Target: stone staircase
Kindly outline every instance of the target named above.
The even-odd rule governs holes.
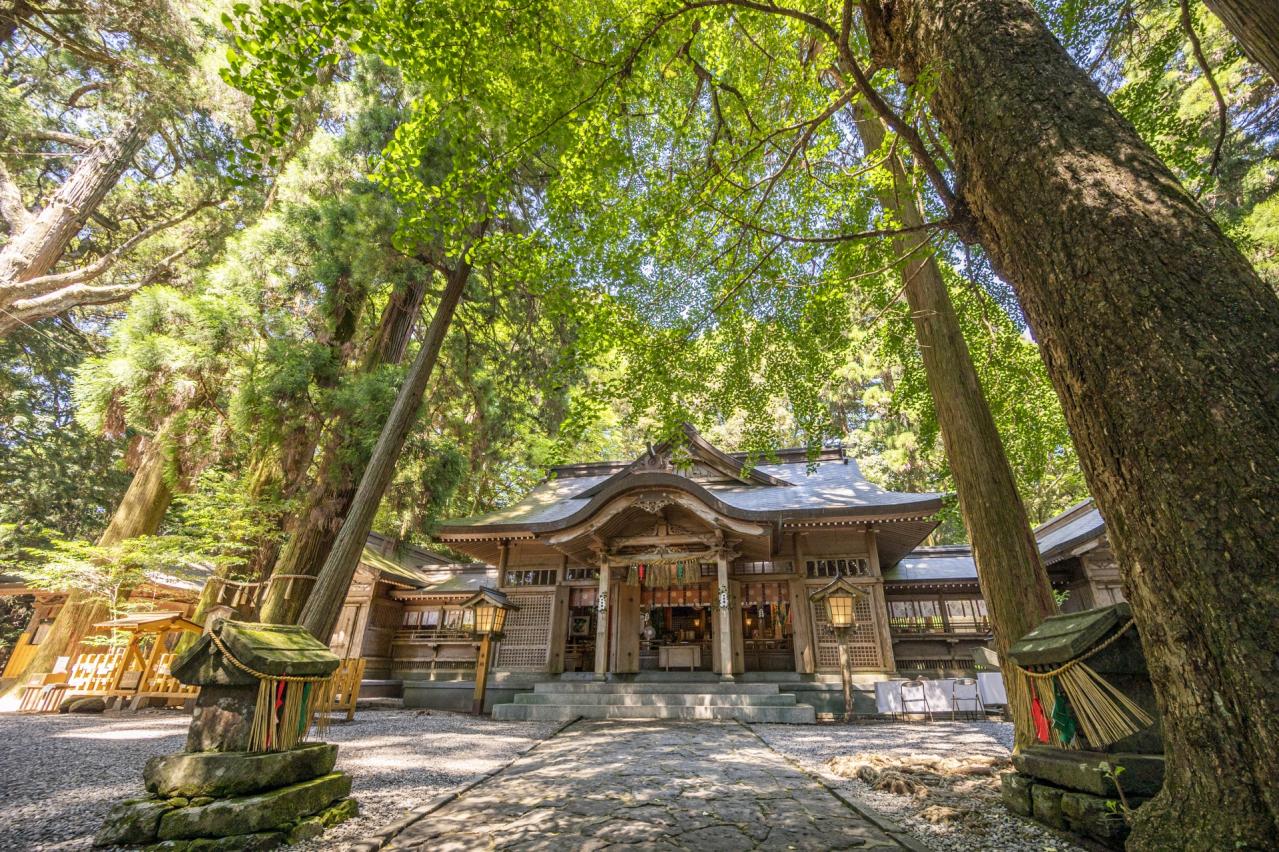
[[[780,692],[776,683],[688,682],[641,682],[551,681],[535,683],[533,692],[515,694],[513,703],[493,706],[493,719],[509,721],[567,721],[578,717],[600,719],[736,720],[748,723],[814,724],[816,720],[814,707],[797,703],[794,695]]]

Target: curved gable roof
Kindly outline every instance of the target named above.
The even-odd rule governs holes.
[[[887,491],[865,480],[856,464],[847,458],[814,463],[794,462],[758,465],[754,470],[768,481],[788,484],[761,484],[757,481],[700,482],[679,473],[628,468],[590,476],[573,476],[547,480],[535,487],[523,500],[506,508],[481,515],[447,521],[439,526],[437,536],[480,533],[551,532],[582,521],[618,494],[637,488],[676,489],[692,494],[717,511],[741,520],[772,521],[841,516],[929,515],[941,508],[943,493],[912,494]]]

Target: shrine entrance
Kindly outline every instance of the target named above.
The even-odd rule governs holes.
[[[788,583],[784,581],[744,582],[740,584],[740,598],[743,662],[745,671],[795,671],[794,642],[794,620],[788,596]]]
[[[693,585],[640,589],[641,629],[639,663],[640,670],[710,671],[712,662],[712,617],[710,584],[702,583]]]

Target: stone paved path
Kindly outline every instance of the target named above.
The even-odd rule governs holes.
[[[579,721],[521,758],[497,776],[405,829],[387,847],[396,850],[569,850],[624,849],[773,850],[902,849],[907,846],[849,806],[767,746],[748,729],[735,723]]]

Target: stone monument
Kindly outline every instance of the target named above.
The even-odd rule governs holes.
[[[146,846],[158,850],[261,850],[310,838],[359,812],[355,800],[350,798],[351,779],[335,770],[336,745],[304,742],[316,711],[326,710],[331,695],[329,684],[341,661],[302,627],[218,620],[174,665],[171,672],[179,682],[200,686],[184,752],[150,759],[142,772],[148,796],[120,803],[112,810],[94,841],[96,845]]]
[[[1086,664],[1089,676],[1099,682],[1098,701],[1105,703],[1107,688],[1113,689],[1111,700],[1130,703],[1139,713],[1128,712],[1126,735],[1111,739],[1096,732],[1097,725],[1074,724],[1076,718],[1114,716],[1115,709],[1091,707],[1077,695],[1073,701],[1055,684],[1039,693],[1057,698],[1040,702],[1036,728],[1050,730],[1049,743],[1023,747],[1011,757],[1016,771],[1001,776],[1003,801],[1010,810],[1056,828],[1070,831],[1119,850],[1129,833],[1131,814],[1161,788],[1164,775],[1163,743],[1155,700],[1140,642],[1132,621],[1130,608],[1127,603],[1052,617],[1010,647],[1009,665],[1023,672],[1048,673]],[[1004,672],[1012,703],[1012,690],[1025,688],[1014,672]],[[1091,742],[1085,729],[1093,730]]]

